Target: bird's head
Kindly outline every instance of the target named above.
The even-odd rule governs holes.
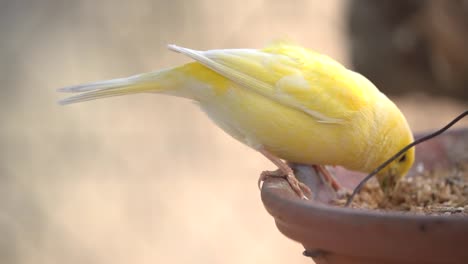
[[[405,153],[401,155],[396,159],[379,172],[376,176],[381,188],[386,195],[391,193],[395,188],[397,184],[407,173],[411,167],[414,161],[414,148],[411,148]]]
[[[365,161],[364,169],[362,171],[369,172],[373,171],[394,155],[413,142],[413,135],[405,117],[398,107],[385,95],[378,90],[368,79],[358,73],[351,72],[355,81],[360,85],[367,88],[367,101],[371,106],[368,111],[361,112],[364,122],[357,124],[359,128],[365,127],[367,132],[368,141],[367,142],[368,157]],[[387,194],[393,191],[397,184],[407,173],[414,163],[415,156],[414,147],[410,149],[394,160],[376,174],[376,176],[382,190]],[[367,125],[363,126],[362,123]]]
[[[380,165],[389,158],[414,141],[413,136],[411,131],[403,114],[396,108],[386,119],[381,132],[383,137],[381,140],[382,144],[377,147],[381,150],[379,160]],[[414,163],[415,155],[414,146],[407,151],[399,156],[379,172],[376,176],[381,188],[385,194],[391,193],[396,187],[398,182],[405,176]]]

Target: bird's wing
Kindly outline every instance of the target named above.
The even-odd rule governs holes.
[[[297,46],[282,44],[276,44],[262,50],[246,49],[241,49],[198,51],[172,45],[168,46],[170,49],[186,55],[239,85],[279,103],[303,112],[313,117],[319,122],[337,124],[344,123],[351,113],[358,111],[367,102],[368,94],[360,87],[367,79],[359,75],[348,70],[337,62],[328,57]]]

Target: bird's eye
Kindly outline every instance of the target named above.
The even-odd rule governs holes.
[[[399,160],[399,163],[405,162],[406,160],[406,154],[405,154],[401,156]]]

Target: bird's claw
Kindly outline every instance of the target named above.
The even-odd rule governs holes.
[[[308,186],[298,180],[297,179],[293,173],[285,173],[278,169],[279,170],[273,171],[263,171],[260,176],[258,180],[258,185],[259,189],[261,189],[263,181],[270,177],[278,177],[285,178],[288,182],[291,187],[295,192],[298,196],[305,200],[309,200],[308,196],[312,196],[312,192]]]
[[[340,189],[335,192],[337,199],[341,200],[342,199],[346,199],[351,196],[352,193],[353,192],[348,189],[343,187],[340,188]]]

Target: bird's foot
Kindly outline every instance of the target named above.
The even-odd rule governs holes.
[[[262,182],[271,177],[278,177],[285,178],[288,182],[291,187],[295,192],[298,196],[305,200],[309,200],[309,198],[307,198],[312,196],[312,192],[308,186],[301,182],[297,179],[292,171],[288,173],[283,172],[281,169],[279,169],[275,171],[263,171],[260,176],[258,180],[258,185],[260,189],[261,187]]]
[[[312,192],[308,186],[300,182],[295,176],[293,171],[290,166],[283,161],[279,158],[265,149],[258,150],[267,158],[275,164],[279,169],[275,171],[263,171],[258,181],[259,188],[262,181],[269,177],[282,177],[286,179],[292,188],[302,199],[309,200],[308,196],[312,196]]]
[[[317,172],[320,176],[323,182],[331,188],[338,199],[343,199],[348,197],[351,193],[351,191],[346,188],[343,187],[335,178],[332,174],[325,166],[319,165],[313,165],[313,167]]]
[[[342,188],[338,190],[335,192],[337,199],[342,200],[342,199],[346,199],[351,196],[352,192],[352,191],[346,188],[342,187]]]

